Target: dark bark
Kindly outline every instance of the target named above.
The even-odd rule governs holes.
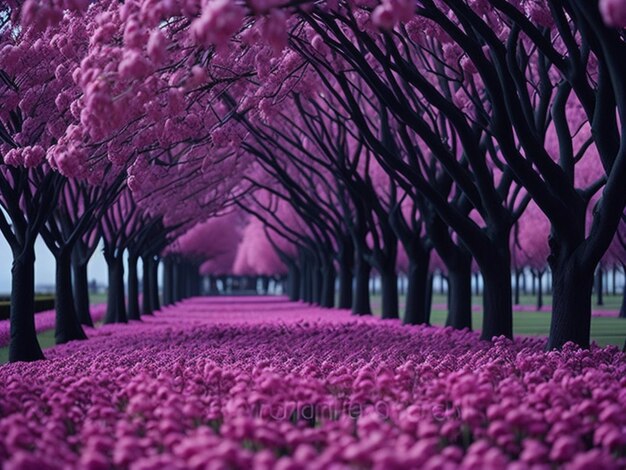
[[[269,294],[270,279],[269,276],[263,276],[262,279],[262,286],[264,296]]]
[[[543,301],[543,295],[544,291],[543,286],[543,276],[545,272],[544,270],[538,270],[534,272],[534,277],[537,281],[536,296],[537,294],[536,308],[538,311],[542,309],[544,304]]]
[[[311,265],[312,291],[312,303],[318,305],[322,305],[322,295],[323,285],[322,272],[319,261],[315,256]]]
[[[302,252],[299,257],[300,261],[301,276],[300,277],[300,284],[301,300],[307,303],[312,303],[312,272],[310,264],[309,258]]]
[[[288,265],[288,288],[289,300],[293,301],[297,301],[301,299],[300,289],[301,287],[300,270],[296,264],[293,262]]]
[[[153,283],[151,279],[151,268],[152,256],[142,256],[142,298],[141,315],[153,315],[153,309],[151,304]]]
[[[340,251],[339,262],[339,291],[338,308],[343,309],[348,309],[352,307],[353,287],[354,255],[354,251],[351,239],[349,244],[343,246]]]
[[[464,255],[457,258],[454,263],[448,266],[449,293],[448,316],[446,322],[446,326],[450,326],[456,329],[472,328],[472,302],[471,279],[471,266],[472,258],[466,251]]]
[[[593,271],[581,269],[575,257],[571,257],[552,264],[553,282],[553,300],[549,342],[548,349],[559,349],[567,342],[571,341],[584,348],[589,347],[591,314],[591,301],[594,277]]]
[[[395,270],[395,266],[387,267],[381,271],[380,276],[381,281],[382,309],[382,319],[399,319],[399,302],[398,295],[397,274]]]
[[[153,313],[158,311],[161,309],[159,293],[158,274],[158,270],[160,262],[160,257],[150,257],[148,260],[149,271],[148,275],[149,291],[150,309]]]
[[[12,268],[12,281],[10,315],[10,333],[9,362],[24,361],[33,361],[45,358],[38,342],[34,318],[34,273],[35,255],[33,242],[20,253],[14,253]]]
[[[208,295],[215,295],[219,294],[219,290],[217,284],[217,280],[215,276],[209,274],[208,279]]]
[[[175,304],[180,301],[180,283],[181,271],[179,263],[175,260],[172,264],[172,277],[171,281],[172,289],[172,303]]]
[[[434,277],[432,273],[430,273],[427,282],[426,303],[426,309],[429,313],[432,309],[433,287],[434,281]]]
[[[520,303],[520,278],[521,272],[518,268],[514,272],[514,305],[519,305]]]
[[[76,261],[72,261],[73,279],[73,287],[75,307],[77,316],[81,324],[91,327],[95,326],[94,325],[90,310],[89,285],[87,264]]]
[[[357,315],[372,315],[369,292],[369,283],[371,268],[370,264],[361,256],[356,253],[355,264],[355,285],[352,308],[352,314]]]
[[[163,274],[163,304],[166,306],[173,304],[172,292],[173,272],[173,268],[171,259],[165,257],[164,261]],[[225,286],[225,280],[224,283]]]
[[[428,233],[435,248],[445,265],[448,272],[448,314],[446,325],[458,329],[471,328],[472,322],[472,275],[471,271],[472,257],[470,253],[462,243],[453,239],[449,229],[440,217],[429,218]],[[478,292],[479,279],[476,274],[476,288]]]
[[[428,293],[428,288],[427,284],[429,277],[429,254],[422,253],[422,256],[410,257],[407,276],[408,278],[408,287],[406,299],[405,312],[403,322],[406,324],[429,324],[430,318],[430,310],[427,305]]]
[[[139,293],[138,262],[139,257],[137,255],[129,253],[128,258],[128,305],[127,316],[128,320],[140,320]]]
[[[56,344],[62,344],[74,340],[83,340],[87,338],[79,320],[75,307],[72,284],[72,274],[71,249],[59,250],[56,256],[56,264],[55,309],[56,313],[55,322],[55,340]]]
[[[125,300],[124,272],[123,259],[120,254],[119,256],[106,258],[108,269],[108,274],[109,282],[107,300],[107,310],[104,321],[105,324],[116,323],[127,323]]]
[[[481,339],[490,340],[494,337],[501,336],[512,338],[512,288],[510,280],[510,262],[507,249],[508,239],[505,239],[500,247],[493,246],[488,257],[488,262],[483,262],[480,267],[482,272],[483,282],[483,322]]]
[[[335,303],[335,291],[336,271],[332,259],[330,259],[325,261],[322,270],[322,285],[321,306],[327,308],[333,308]]]
[[[604,306],[603,296],[604,290],[603,275],[603,271],[600,267],[596,270],[595,281],[596,301],[596,305],[600,306]]]
[[[445,284],[447,281],[447,280],[446,276],[442,273],[441,272],[439,277],[440,279],[440,286],[439,293],[440,295],[444,295],[446,291],[445,290]]]
[[[619,313],[619,317],[622,318],[626,318],[626,282],[624,282],[624,287],[622,287],[622,308],[620,308]]]
[[[479,280],[480,282],[480,276],[478,272],[475,272],[474,274],[474,278],[475,288],[474,295],[478,296],[479,294],[480,296],[480,285]]]
[[[174,262],[172,269],[173,278],[172,283],[172,299],[174,304],[178,303],[183,299],[184,277],[184,272],[182,264],[179,262]]]

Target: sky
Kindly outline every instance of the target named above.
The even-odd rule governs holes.
[[[40,291],[39,287],[53,287],[55,282],[55,263],[54,258],[49,251],[40,237],[36,244],[36,256],[35,279],[36,290]],[[11,289],[11,263],[12,257],[10,249],[3,237],[0,237],[0,294],[8,294]],[[101,247],[99,247],[90,262],[88,272],[90,281],[95,278],[98,283],[106,285],[108,280],[107,273],[106,264],[102,255]]]

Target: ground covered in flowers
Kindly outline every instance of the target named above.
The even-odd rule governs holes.
[[[528,468],[614,469],[626,467],[626,357],[614,347],[544,353],[541,339],[496,340],[495,344],[480,342],[475,334],[439,328],[403,326],[394,321],[353,318],[346,312],[319,309],[272,298],[192,299],[139,322],[90,330],[91,339],[47,350],[49,360],[30,364],[13,364],[0,366],[0,461],[5,469],[108,468],[167,469],[276,468],[280,469],[401,468],[445,469]]]

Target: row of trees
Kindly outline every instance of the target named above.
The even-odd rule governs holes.
[[[41,9],[36,1],[12,1],[0,7],[0,79],[1,231],[14,252],[11,360],[39,359],[32,312],[34,240],[42,235],[58,264],[58,342],[84,337],[77,320],[85,310],[80,268],[101,238],[110,275],[107,322],[139,317],[136,265],[141,257],[150,292],[142,297],[146,313],[158,307],[156,271],[161,256],[167,255],[163,291],[168,302],[196,291],[196,266],[220,260],[220,243],[202,237],[202,225],[211,215],[244,211],[259,220],[248,224],[288,269],[292,297],[332,307],[338,282],[340,306],[359,314],[370,314],[368,287],[372,269],[381,275],[384,318],[398,318],[398,256],[405,256],[409,283],[405,322],[429,322],[429,278],[435,261],[448,277],[450,295],[448,324],[456,328],[471,327],[471,275],[477,268],[484,278],[482,337],[512,336],[512,273],[546,258],[553,278],[552,321],[548,347],[557,349],[569,340],[588,347],[594,273],[599,262],[624,263],[626,137],[622,124],[626,113],[624,17],[618,5],[585,1],[485,1],[279,2],[242,4],[234,0],[205,2],[201,5],[145,0],[52,3]],[[124,305],[123,254],[129,254],[129,305]],[[264,249],[236,250],[244,264]]]

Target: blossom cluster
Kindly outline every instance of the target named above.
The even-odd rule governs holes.
[[[40,333],[49,330],[54,329],[55,325],[56,313],[54,309],[35,314],[35,325],[37,333]],[[4,347],[8,345],[10,341],[10,320],[2,320],[0,323],[0,347]],[[106,304],[99,304],[92,307],[90,312],[93,321],[96,322],[101,321],[106,312]]]
[[[121,326],[109,325],[93,330],[91,340],[60,345],[47,353],[49,361],[10,364],[0,367],[0,460],[6,469],[32,468],[45,462],[46,468],[131,469],[277,468],[282,469],[322,468],[527,469],[533,468],[614,469],[626,466],[626,357],[614,347],[581,350],[569,345],[559,352],[544,352],[544,340],[535,338],[481,342],[474,333],[420,326],[405,327],[394,321],[352,317],[345,311],[332,311],[281,300],[252,298],[194,299],[167,308],[142,322]]]

